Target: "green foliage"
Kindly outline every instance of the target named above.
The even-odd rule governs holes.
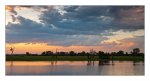
[[[85,61],[89,60],[88,58],[87,56],[57,56],[57,58],[55,58],[52,56],[6,56],[6,61]],[[135,60],[140,61],[144,61],[144,56],[113,56],[113,60],[127,60],[125,61],[132,60],[130,61],[134,60],[133,61]],[[100,60],[98,56],[93,57],[95,58],[89,59],[92,60],[96,60],[94,61],[98,60],[96,61]],[[112,60],[110,57],[108,60]]]

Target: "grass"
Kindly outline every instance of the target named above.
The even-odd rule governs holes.
[[[144,61],[144,57],[142,56],[114,56],[113,59],[116,60],[120,60],[120,61],[122,60],[131,61],[129,60],[133,61],[131,60],[136,61]]]
[[[57,56],[57,60],[55,57],[51,56],[6,56],[6,61],[56,61],[54,60],[61,61],[85,61],[89,60],[87,57],[88,56]],[[128,61],[144,61],[144,57],[140,56],[115,56],[114,55],[113,60]],[[96,57],[90,60],[94,60],[96,61],[99,60],[98,57],[99,56],[94,56]]]

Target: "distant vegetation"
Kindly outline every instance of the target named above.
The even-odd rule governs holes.
[[[111,56],[143,56],[144,54],[145,53],[140,53],[140,49],[138,48],[134,48],[130,53],[126,52],[125,52],[121,50],[117,52],[110,52],[112,53],[100,51],[97,52],[93,50],[90,50],[90,52],[84,52],[86,51],[78,52],[78,53],[73,51],[67,52],[59,52],[45,51],[40,54],[32,54],[29,52],[24,53],[26,54],[12,54],[15,55],[15,56],[19,55],[34,56],[89,56],[90,59],[90,56],[108,56],[106,55]],[[11,54],[7,54],[5,55],[10,56]]]
[[[32,60],[36,60],[34,61],[39,60],[69,60],[67,61],[71,60],[70,61],[74,60],[78,61],[76,60],[98,60],[102,59],[115,60],[144,60],[144,53],[140,53],[140,49],[138,48],[134,48],[130,53],[126,52],[125,52],[121,50],[117,52],[111,52],[111,53],[100,51],[97,52],[93,50],[90,50],[90,52],[84,52],[86,51],[79,52],[77,53],[73,51],[67,52],[58,52],[56,51],[55,53],[51,51],[45,51],[40,54],[41,55],[36,54],[32,54],[28,52],[25,53],[27,54],[15,54],[11,55],[7,54],[6,59],[7,60],[30,60],[28,61]]]

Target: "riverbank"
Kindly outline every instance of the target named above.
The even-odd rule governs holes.
[[[95,58],[90,59],[89,60],[87,56],[57,56],[57,58],[54,56],[6,56],[6,61],[82,61],[93,60],[97,61],[101,59],[98,58],[98,56],[93,57]],[[114,60],[125,61],[144,61],[144,57],[142,56],[113,56],[113,61]],[[108,59],[108,60],[112,60],[112,59]]]

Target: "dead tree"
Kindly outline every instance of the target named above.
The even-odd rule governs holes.
[[[14,48],[12,47],[10,48],[11,54],[12,56],[14,52]]]

